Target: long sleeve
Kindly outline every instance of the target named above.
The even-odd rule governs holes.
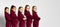
[[[37,14],[38,13],[33,13],[33,17],[35,18],[39,18]]]
[[[28,18],[32,19],[33,18],[31,14],[29,13],[31,12],[26,12],[25,14],[27,18]]]
[[[10,22],[11,18],[10,15],[7,13],[5,15],[6,20],[9,20]]]
[[[14,19],[18,19],[18,18],[14,12],[13,12],[9,15]]]
[[[18,14],[18,18],[19,20],[23,20],[24,17],[22,13],[19,12]]]
[[[39,20],[40,20],[40,17],[36,14],[38,13],[33,11],[33,18]]]

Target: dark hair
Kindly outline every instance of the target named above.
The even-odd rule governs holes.
[[[19,9],[24,8],[20,6],[18,9],[18,13],[19,11]]]
[[[26,8],[30,5],[27,5],[25,6],[24,15],[26,11]]]
[[[32,6],[32,12],[34,8],[35,7],[37,6]]]
[[[6,9],[10,9],[7,7],[5,7],[4,13],[6,13]]]
[[[16,6],[12,5],[10,11],[11,14],[13,8],[14,7]]]

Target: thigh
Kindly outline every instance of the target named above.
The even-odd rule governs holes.
[[[11,22],[6,22],[6,27],[11,27]]]
[[[25,25],[25,21],[20,21],[19,25],[20,27],[24,27]]]

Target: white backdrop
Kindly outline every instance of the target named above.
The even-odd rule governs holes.
[[[19,6],[21,6],[25,7],[26,4],[30,5],[30,9],[31,9],[32,6],[35,5],[37,6],[37,11],[40,18],[41,16],[41,19],[39,23],[39,27],[60,27],[60,0],[0,0],[0,27],[5,27],[5,22],[4,13],[4,9],[5,7],[9,7],[10,9],[11,5],[15,5],[17,8],[17,10]],[[31,11],[32,10],[30,10],[30,11]],[[17,11],[16,10],[16,12],[17,12]]]

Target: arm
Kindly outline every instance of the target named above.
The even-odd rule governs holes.
[[[7,20],[11,20],[10,15],[6,14],[5,16]]]
[[[12,14],[11,16],[15,19],[19,18],[17,17],[16,14]]]
[[[26,13],[26,17],[32,19],[33,18],[31,14],[30,13]]]
[[[40,20],[40,17],[38,17],[37,13],[33,13],[34,20],[35,19]]]

